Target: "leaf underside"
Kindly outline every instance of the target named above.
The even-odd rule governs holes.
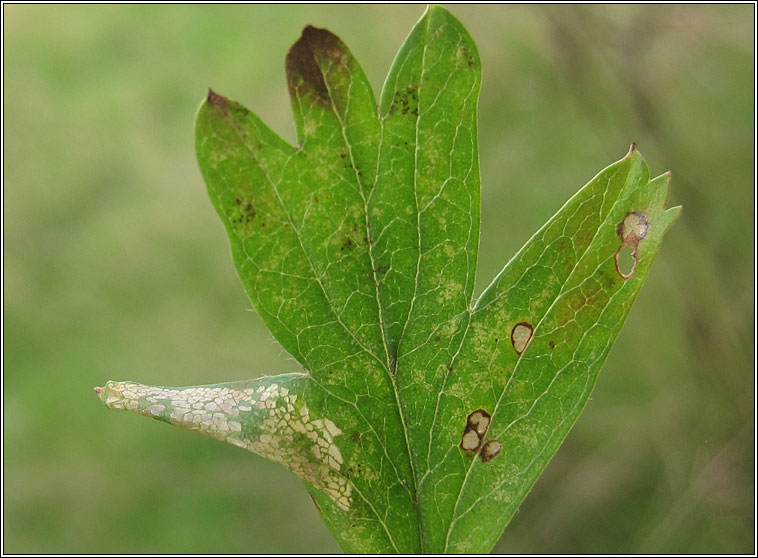
[[[482,553],[490,550],[583,409],[599,372],[679,208],[664,209],[670,175],[649,180],[647,165],[634,146],[624,158],[603,170],[576,194],[519,251],[478,299],[473,299],[480,219],[477,113],[481,71],[476,46],[461,24],[444,8],[430,7],[413,29],[393,63],[378,104],[365,75],[340,38],[309,25],[287,55],[286,71],[299,144],[291,147],[244,107],[212,91],[199,110],[196,127],[197,156],[211,199],[227,230],[237,271],[254,306],[277,340],[300,364],[304,372],[197,388],[157,388],[110,381],[100,395],[110,407],[127,409],[216,437],[282,463],[304,480],[323,517],[344,550],[353,553]]]

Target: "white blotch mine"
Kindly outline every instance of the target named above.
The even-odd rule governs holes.
[[[313,484],[329,495],[336,505],[346,511],[350,509],[352,485],[340,471],[344,459],[333,439],[343,433],[330,419],[312,418],[308,407],[286,388],[275,384],[246,389],[218,387],[172,388],[153,387],[129,382],[108,382],[99,395],[107,406],[114,409],[126,409],[142,415],[165,420],[184,429],[197,431],[256,453],[272,461],[280,463],[299,477]]]

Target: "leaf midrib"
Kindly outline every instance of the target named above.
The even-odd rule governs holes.
[[[372,351],[366,348],[350,329],[342,321],[318,274],[307,250],[301,240],[298,229],[286,204],[279,194],[277,186],[258,159],[253,149],[248,145],[235,120],[225,115],[241,144],[250,155],[269,183],[295,232],[299,245],[305,255],[316,281],[319,285],[331,311],[334,315],[337,322],[365,353],[371,356],[390,377],[405,435],[406,447],[412,472],[413,471],[408,442],[407,429],[399,402],[397,387],[387,365]],[[386,446],[372,427],[372,432],[383,449],[394,469],[398,479],[409,493],[411,502],[418,512],[419,508],[414,474],[413,478],[414,486],[413,493],[405,486],[394,462],[386,453]],[[368,505],[387,534],[389,540],[395,550],[400,552],[389,530],[378,512],[373,506],[369,499],[365,497],[355,485],[355,483],[351,483],[358,494]],[[309,366],[303,359],[301,363],[308,373],[309,381],[312,381],[331,396],[336,397],[330,391],[325,389],[319,382],[315,381]],[[284,166],[282,174],[284,174],[291,158],[297,153],[297,149],[289,146],[293,150]],[[370,425],[369,421],[364,417],[364,421]],[[346,144],[350,150],[350,145]]]
[[[368,252],[371,265],[371,276],[373,280],[375,296],[379,318],[379,327],[386,360],[384,369],[388,375],[392,387],[395,404],[401,423],[412,480],[412,490],[406,488],[411,498],[411,502],[416,511],[420,552],[424,553],[424,541],[421,509],[419,504],[417,475],[410,445],[409,432],[404,411],[402,406],[395,372],[393,366],[397,361],[397,354],[392,358],[388,351],[386,332],[384,325],[384,311],[379,292],[379,284],[373,251],[375,246],[371,241],[370,235],[368,201],[365,195],[364,184],[357,169],[353,152],[353,147],[347,136],[345,123],[336,109],[329,81],[323,71],[320,64],[316,63],[325,85],[329,99],[329,105],[340,125],[340,130],[349,155],[353,171],[364,208],[364,223],[366,235],[369,239],[368,246]],[[376,109],[376,116],[381,128],[380,134],[383,138],[384,119],[379,118],[379,109],[374,97],[374,105]],[[381,153],[381,143],[377,153],[377,170]],[[418,136],[418,116],[416,126],[416,139]],[[383,450],[386,456],[386,446],[382,444]],[[350,88],[353,84],[352,74],[350,80]],[[414,172],[414,193],[415,191],[415,170]],[[419,260],[420,258],[420,239],[419,241]],[[417,141],[414,147],[417,153]],[[347,99],[351,99],[348,91]]]
[[[379,295],[379,288],[372,243],[368,242],[368,252],[371,265],[377,309],[379,313],[381,337],[386,359],[385,362],[363,344],[342,320],[324,286],[307,249],[301,240],[299,231],[286,204],[280,194],[277,186],[259,162],[253,149],[248,146],[244,136],[239,130],[235,121],[231,119],[232,126],[238,138],[261,170],[271,186],[293,229],[299,245],[305,256],[317,282],[332,312],[340,325],[360,347],[377,361],[387,374],[391,384],[396,407],[401,423],[408,461],[411,472],[413,486],[409,489],[400,477],[394,462],[387,453],[386,447],[371,426],[372,431],[379,442],[395,471],[396,476],[409,494],[411,502],[417,513],[418,539],[421,552],[425,552],[421,510],[419,505],[417,476],[410,446],[409,433],[392,364],[396,359],[391,359],[387,345],[386,331],[383,325],[383,308]],[[348,151],[355,178],[364,208],[364,226],[368,238],[370,233],[369,227],[368,202],[363,188],[364,184],[356,168],[353,147],[347,137],[345,124],[335,107],[329,83],[320,65],[316,64],[322,76],[329,96],[329,106],[339,123],[343,141]],[[393,547],[399,552],[390,532],[375,509],[352,482],[356,491],[372,510],[383,527]],[[298,148],[294,148],[283,169],[283,175],[291,159],[297,154]],[[335,396],[311,376],[312,380],[331,396]],[[384,119],[379,118],[377,105],[377,117],[383,131]],[[416,140],[414,158],[415,169],[418,147]],[[418,117],[416,123],[416,139],[418,139]],[[416,184],[416,174],[414,169],[414,195]],[[428,18],[424,38],[428,35]],[[300,97],[297,97],[298,104],[302,107]],[[419,256],[421,247],[419,234]],[[363,417],[366,424],[371,424]],[[350,85],[352,88],[352,75]]]

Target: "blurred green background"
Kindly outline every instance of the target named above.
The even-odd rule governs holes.
[[[110,378],[164,385],[204,384],[298,370],[253,311],[234,272],[225,233],[209,202],[193,153],[193,118],[209,87],[248,106],[291,142],[295,141],[283,69],[284,56],[305,23],[332,29],[349,45],[378,92],[395,53],[424,6],[307,6],[7,5],[3,6],[4,44],[3,339],[4,553],[302,553],[339,551],[299,481],[280,467],[234,447],[127,414],[106,411],[91,389]],[[609,358],[588,407],[494,550],[503,553],[751,553],[754,549],[754,146],[753,5],[473,6],[451,6],[478,43],[485,73],[479,113],[483,210],[479,289],[568,197],[604,166],[622,157],[635,140],[655,175],[673,171],[670,205],[685,205]]]

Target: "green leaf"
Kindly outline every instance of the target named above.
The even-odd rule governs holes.
[[[442,7],[429,7],[400,49],[384,86],[379,106],[363,71],[341,40],[326,30],[307,27],[287,55],[286,68],[299,145],[290,147],[245,107],[211,91],[198,112],[196,131],[197,156],[211,199],[227,231],[239,276],[254,306],[277,340],[302,365],[302,373],[193,388],[159,388],[115,381],[96,389],[106,404],[211,435],[280,463],[304,480],[325,521],[345,551],[357,553],[488,552],[585,406],[599,372],[679,208],[664,209],[670,175],[649,180],[646,164],[634,146],[624,158],[600,172],[530,239],[476,301],[473,297],[480,220],[476,109],[482,73],[476,47],[462,25]]]

